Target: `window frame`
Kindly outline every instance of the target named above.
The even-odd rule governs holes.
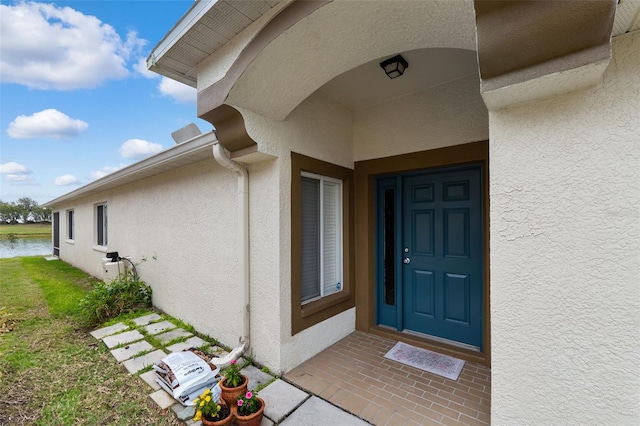
[[[319,287],[318,289],[319,295],[306,300],[300,300],[303,305],[308,304],[327,296],[343,291],[342,284],[344,280],[343,273],[344,256],[343,251],[343,234],[344,230],[343,219],[342,196],[343,188],[343,181],[333,177],[302,171],[301,178],[313,179],[319,182],[319,202],[318,211],[320,231],[319,239],[320,243],[318,264],[319,262]],[[336,185],[338,189],[338,210],[336,214],[337,221],[340,225],[340,229],[337,231],[335,252],[338,282],[341,286],[341,289],[325,295],[326,287],[324,277],[325,268],[324,267],[327,252],[323,238],[325,221],[324,220],[325,205],[324,184],[326,181]]]
[[[66,236],[66,242],[74,242],[75,238],[75,216],[74,209],[70,209],[66,210],[66,225],[67,229]]]
[[[106,250],[108,243],[108,214],[107,201],[101,202],[94,205],[95,218],[94,223],[95,247],[100,250]],[[102,223],[102,241],[99,240],[101,235],[99,229],[100,223]],[[100,207],[102,207],[102,218],[100,218]]]
[[[291,157],[291,310],[292,320],[291,331],[293,335],[355,306],[354,266],[354,204],[353,200],[354,170],[292,152]],[[342,207],[341,211],[342,225],[341,251],[342,255],[342,287],[340,291],[308,301],[302,302],[301,256],[302,222],[301,191],[303,173],[335,180],[341,182]]]

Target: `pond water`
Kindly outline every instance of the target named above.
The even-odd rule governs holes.
[[[6,258],[22,256],[45,255],[50,255],[52,252],[52,242],[50,237],[41,237],[35,238],[31,237],[29,238],[18,238],[15,242],[11,243],[7,240],[4,239],[0,240],[0,258]]]

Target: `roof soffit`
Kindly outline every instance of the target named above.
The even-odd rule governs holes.
[[[198,64],[211,55],[268,12],[279,4],[282,0],[198,0],[154,48],[147,60],[147,65],[149,69],[160,74],[193,87],[197,87],[198,71]]]

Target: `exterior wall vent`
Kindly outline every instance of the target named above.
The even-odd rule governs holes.
[[[633,31],[640,30],[640,0],[619,0],[616,12],[612,35],[616,36]]]

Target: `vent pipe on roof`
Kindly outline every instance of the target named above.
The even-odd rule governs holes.
[[[231,351],[231,353],[224,357],[210,360],[213,364],[222,368],[230,364],[232,360],[239,358],[249,347],[250,329],[250,288],[249,265],[249,182],[248,172],[245,167],[229,158],[226,153],[224,147],[218,142],[213,145],[213,155],[217,162],[224,167],[234,172],[238,175],[238,238],[240,242],[240,281],[243,288],[243,336],[240,337],[238,346]]]

